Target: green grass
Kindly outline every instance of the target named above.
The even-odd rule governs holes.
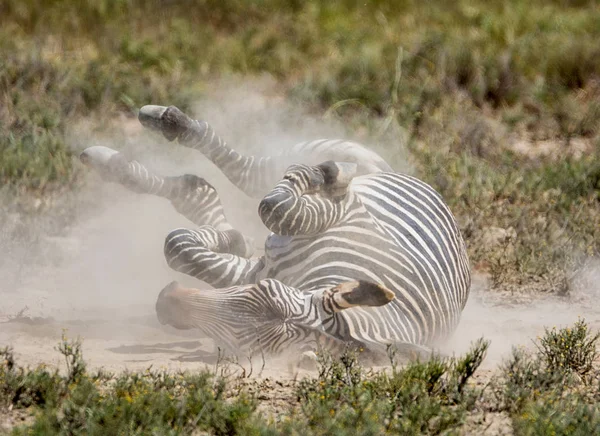
[[[151,370],[114,374],[88,371],[81,352],[81,342],[64,339],[56,349],[65,357],[67,370],[62,373],[44,366],[30,369],[19,367],[10,349],[0,352],[0,413],[7,413],[5,408],[27,410],[32,417],[30,422],[13,429],[13,434],[196,434],[304,434],[310,435],[393,434],[457,434],[467,429],[469,416],[478,413],[506,413],[510,416],[515,434],[595,434],[600,426],[598,368],[586,365],[595,357],[598,334],[592,333],[585,321],[581,320],[572,327],[550,330],[537,342],[540,346],[535,353],[519,349],[505,362],[497,378],[478,384],[473,379],[485,357],[489,342],[478,340],[465,355],[453,358],[434,357],[426,361],[414,361],[401,366],[394,363],[394,354],[390,353],[391,363],[386,370],[374,371],[361,366],[357,351],[349,351],[336,358],[320,355],[317,375],[296,381],[284,395],[288,404],[277,416],[269,416],[259,411],[260,399],[248,387],[251,382],[223,367],[213,372],[207,371],[173,373]],[[552,356],[570,356],[559,365]],[[268,391],[259,388],[260,397],[268,397]],[[477,433],[481,428],[468,427]]]
[[[117,375],[87,372],[78,341],[70,342],[64,339],[58,348],[68,362],[67,374],[61,375],[44,367],[24,369],[17,366],[10,350],[3,350],[4,364],[0,366],[0,404],[21,408],[31,407],[36,417],[31,424],[14,430],[15,434],[161,434],[190,434],[195,431],[207,431],[213,434],[357,434],[438,434],[461,426],[468,411],[472,409],[480,392],[468,383],[485,355],[488,344],[480,340],[469,353],[458,359],[433,359],[427,362],[415,362],[403,368],[393,367],[391,372],[372,373],[359,366],[356,354],[348,352],[339,359],[321,359],[319,375],[299,382],[289,394],[290,403],[284,415],[269,419],[257,411],[258,400],[248,393],[239,380],[213,374],[207,371],[172,374],[162,371],[148,370],[142,373],[128,373]]]
[[[350,128],[368,130],[372,142],[398,143],[406,141],[416,173],[442,192],[461,222],[474,266],[491,273],[495,286],[509,279],[519,286],[543,280],[542,290],[569,293],[570,278],[589,257],[600,255],[600,202],[600,51],[600,5],[594,1],[516,1],[401,2],[382,0],[366,3],[347,0],[295,2],[276,0],[179,1],[135,0],[68,1],[6,0],[0,7],[0,180],[5,190],[48,194],[63,186],[76,186],[79,176],[66,140],[69,129],[82,117],[100,124],[122,114],[133,117],[138,108],[147,103],[174,104],[186,110],[216,78],[232,74],[243,76],[268,73],[275,77],[288,97],[308,105],[316,112],[341,118]],[[533,144],[541,140],[558,144],[557,158],[529,157],[511,151],[511,145],[518,139]],[[517,237],[505,244],[482,247],[481,239],[491,227],[514,231]],[[378,150],[396,167],[404,167],[405,154],[391,148]],[[575,140],[588,144],[583,158],[573,158],[567,150]]]

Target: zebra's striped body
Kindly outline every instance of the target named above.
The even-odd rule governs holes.
[[[306,292],[329,288],[348,281],[361,280],[382,284],[395,293],[395,299],[383,307],[369,308],[360,307],[337,313],[329,319],[320,321],[327,332],[337,338],[368,343],[382,343],[403,342],[418,344],[432,344],[454,330],[467,298],[470,284],[469,267],[461,237],[451,214],[439,197],[431,188],[414,178],[392,173],[379,173],[355,178],[350,187],[350,196],[342,221],[315,236],[284,237],[273,234],[267,239],[265,250],[265,268],[258,274],[258,278],[276,278],[286,284]]]
[[[413,177],[394,173],[380,157],[357,144],[340,141],[316,141],[300,144],[282,158],[261,158],[245,157],[228,148],[207,124],[191,120],[176,110],[152,107],[141,112],[140,119],[144,124],[159,129],[167,138],[200,150],[222,169],[230,180],[250,195],[264,195],[268,183],[270,189],[259,205],[259,216],[273,233],[266,240],[264,257],[249,258],[248,240],[228,225],[215,189],[198,177],[163,178],[151,174],[137,163],[109,157],[112,177],[133,190],[165,196],[182,212],[200,226],[198,230],[178,229],[168,235],[165,244],[165,256],[172,269],[194,276],[216,288],[208,290],[184,289],[173,283],[162,291],[157,302],[157,311],[160,321],[181,328],[198,328],[222,345],[237,351],[259,348],[275,353],[324,341],[329,344],[358,343],[371,349],[380,349],[388,345],[433,346],[454,331],[469,294],[470,274],[464,243],[451,213],[439,195],[429,186]],[[295,164],[286,169],[291,159],[308,162],[332,156],[338,162],[328,161],[315,166]],[[106,166],[106,162],[88,153],[85,157]]]

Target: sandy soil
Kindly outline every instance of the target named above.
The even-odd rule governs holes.
[[[12,345],[20,362],[27,364],[60,363],[61,357],[55,349],[63,331],[71,338],[81,336],[86,359],[92,367],[105,367],[112,370],[145,368],[150,365],[175,369],[194,369],[215,363],[214,345],[211,340],[189,331],[185,332],[159,325],[154,314],[154,305],[160,289],[175,279],[188,286],[203,286],[195,280],[168,269],[162,253],[164,237],[173,228],[192,226],[187,220],[175,212],[168,201],[156,197],[136,195],[115,184],[106,184],[90,173],[86,185],[77,195],[64,199],[66,214],[59,207],[31,222],[25,221],[16,213],[0,213],[0,346]],[[568,299],[519,293],[505,294],[489,292],[485,277],[475,275],[471,295],[458,330],[442,351],[449,354],[463,352],[472,341],[484,335],[492,344],[486,364],[494,368],[513,345],[528,345],[544,328],[572,323],[581,315],[593,326],[600,327],[600,308],[596,303],[600,293],[600,263],[595,263],[580,275]],[[129,153],[166,175],[199,171],[217,187],[232,223],[244,233],[255,237],[257,247],[261,246],[267,233],[257,217],[255,201],[244,197],[200,155],[180,148],[146,143],[141,147],[136,142]],[[294,376],[286,370],[273,372],[285,378]]]
[[[166,266],[162,254],[162,238],[171,229],[188,223],[172,211],[169,204],[159,199],[132,195],[116,186],[101,185],[92,190],[95,206],[92,213],[81,213],[74,226],[64,230],[59,236],[38,235],[22,247],[19,240],[4,239],[1,271],[3,286],[0,290],[0,347],[12,346],[19,364],[33,366],[44,362],[64,370],[64,363],[56,348],[64,331],[69,338],[82,337],[84,358],[91,369],[103,368],[113,372],[162,368],[173,371],[223,368],[212,342],[193,331],[179,331],[159,324],[154,313],[154,302],[161,288],[175,278],[188,285],[198,285],[194,280],[175,273]],[[543,332],[545,326],[565,325],[582,316],[594,327],[600,327],[600,311],[596,303],[600,291],[599,268],[590,268],[569,299],[516,294],[495,294],[488,291],[485,277],[475,275],[471,298],[464,312],[463,319],[454,337],[442,350],[448,354],[464,352],[473,340],[483,336],[493,341],[488,356],[474,381],[483,388],[496,372],[498,365],[513,345],[532,346],[531,340]],[[259,398],[259,411],[274,419],[297,403],[293,395],[294,380],[313,374],[284,359],[268,359],[264,364],[259,355],[250,360],[240,359],[237,364],[229,364],[228,369],[247,376],[252,369],[252,377],[241,381]],[[461,433],[477,435],[512,435],[510,419],[506,414],[483,409],[469,414]],[[31,410],[0,410],[0,433],[32,420]],[[246,220],[237,218],[248,226],[252,221],[249,215]],[[86,193],[85,208],[90,197]]]

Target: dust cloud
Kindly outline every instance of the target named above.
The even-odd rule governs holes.
[[[570,291],[568,297],[564,297],[511,293],[506,292],[497,294],[487,289],[488,285],[484,277],[475,275],[471,291],[471,295],[463,313],[460,325],[450,341],[440,350],[447,354],[459,354],[467,350],[472,342],[479,338],[483,337],[491,342],[484,366],[493,367],[499,364],[515,346],[523,346],[531,349],[535,348],[534,341],[543,334],[546,328],[559,328],[568,326],[583,318],[594,330],[600,328],[600,308],[597,303],[600,293],[600,260],[591,260],[577,275],[570,284]]]
[[[194,226],[173,210],[167,199],[135,194],[118,185],[102,182],[96,174],[86,172],[82,188],[53,199],[53,207],[31,219],[21,214],[15,204],[7,204],[1,215],[0,296],[0,346],[11,345],[22,364],[58,363],[60,357],[54,349],[64,329],[69,337],[80,335],[84,340],[84,356],[93,367],[102,366],[113,370],[145,368],[150,365],[174,368],[197,368],[200,362],[210,362],[214,347],[210,340],[190,331],[183,332],[159,325],[154,314],[154,304],[159,291],[173,279],[185,285],[199,287],[198,281],[168,269],[162,253],[164,237],[174,228]],[[311,139],[339,137],[367,141],[347,130],[340,121],[309,116],[305,109],[289,103],[269,78],[250,82],[222,81],[192,108],[191,114],[210,123],[232,147],[244,152],[265,155],[276,154],[298,142]],[[161,175],[198,174],[216,186],[231,223],[245,234],[254,237],[259,249],[267,233],[256,213],[257,201],[245,197],[200,153],[178,146],[142,129],[134,119],[116,120],[101,131],[92,129],[93,123],[84,122],[72,127],[69,137],[75,155],[91,145],[103,145],[122,151],[128,159],[136,159]],[[485,300],[485,283],[477,280],[459,329],[444,351],[448,353],[465,351],[470,341],[482,336],[492,340],[491,358],[495,361],[507,352],[513,344],[525,344],[546,326],[572,322],[595,308],[582,302],[591,300],[588,286],[578,302],[560,301],[513,304],[514,296],[491,303]],[[396,155],[404,153],[401,146],[380,143],[376,151],[386,150]],[[595,268],[596,279],[590,281],[598,297],[599,268]],[[34,209],[44,210],[46,200],[32,200]],[[170,102],[146,102],[166,105]]]
[[[201,337],[198,332],[180,331],[159,324],[156,319],[154,305],[161,289],[174,279],[186,286],[203,287],[197,280],[173,271],[166,265],[163,254],[164,237],[174,228],[195,226],[177,213],[166,199],[133,193],[116,184],[103,182],[98,175],[84,169],[75,157],[74,167],[83,172],[83,186],[51,199],[32,199],[25,206],[12,204],[10,199],[1,199],[6,206],[0,214],[1,232],[0,278],[2,282],[0,305],[0,346],[11,345],[22,363],[57,362],[60,357],[54,349],[65,329],[68,337],[82,336],[85,359],[92,365],[115,369],[144,368],[151,364],[172,367],[198,366],[198,362],[211,362],[214,346],[211,340]],[[305,109],[289,104],[278,91],[274,81],[265,78],[252,81],[224,80],[213,87],[189,112],[193,117],[208,121],[232,147],[242,152],[263,155],[276,154],[298,142],[311,139],[339,137],[354,138],[341,123],[308,115]],[[213,184],[219,193],[229,221],[243,233],[253,237],[260,251],[268,232],[257,215],[258,201],[245,196],[225,178],[215,166],[198,152],[168,142],[159,135],[144,130],[135,119],[125,117],[99,127],[93,120],[84,120],[69,130],[68,139],[76,157],[86,147],[98,145],[114,148],[130,159],[138,160],[155,172],[169,177],[189,173],[199,175]],[[21,214],[21,209],[36,210],[35,215]],[[146,103],[168,105],[169,101]]]

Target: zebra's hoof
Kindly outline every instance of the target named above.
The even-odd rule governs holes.
[[[178,298],[178,294],[184,294],[187,289],[182,288],[177,281],[173,281],[164,288],[159,295],[155,307],[158,320],[162,325],[168,325],[181,330],[193,328],[185,323],[180,299]]]
[[[251,238],[244,235],[240,232],[234,229],[224,232],[229,235],[230,241],[228,253],[245,258],[250,258],[254,253],[254,240]]]
[[[152,130],[162,131],[162,117],[168,108],[164,106],[152,105],[146,105],[141,108],[138,115],[138,119],[143,126],[148,128]]]
[[[155,105],[146,105],[141,108],[138,115],[138,119],[143,126],[151,130],[161,132],[167,140],[172,141],[177,138],[180,134],[189,129],[192,125],[192,120],[184,113],[175,106],[168,107]]]
[[[81,162],[88,166],[93,167],[105,165],[110,161],[111,157],[120,153],[115,150],[108,147],[102,146],[93,146],[87,148],[80,154],[80,158]]]
[[[95,170],[106,180],[112,180],[120,175],[126,167],[128,163],[124,156],[119,152],[108,147],[102,146],[93,146],[85,149],[80,155],[80,161],[86,166]]]

